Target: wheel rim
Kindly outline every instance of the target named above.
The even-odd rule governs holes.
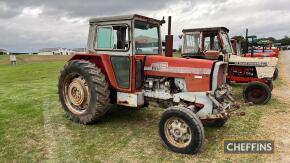
[[[89,89],[87,84],[85,80],[81,75],[77,74],[71,74],[66,77],[63,83],[64,89],[63,88],[64,99],[66,104],[68,108],[72,113],[77,114],[79,115],[84,113],[87,110],[89,102],[90,96]]]
[[[256,88],[253,88],[249,91],[248,96],[249,101],[256,103],[260,103],[266,100],[267,96],[267,92],[264,89],[255,87]]]
[[[263,92],[265,92],[260,89],[256,89],[258,88],[254,89],[253,89],[251,93],[251,97],[255,98],[259,98],[263,97]]]
[[[171,117],[165,122],[164,129],[165,134],[166,138],[169,142],[171,144],[179,148],[183,148],[189,145],[191,141],[192,137],[190,128],[187,123],[182,120],[181,118],[175,117]]]

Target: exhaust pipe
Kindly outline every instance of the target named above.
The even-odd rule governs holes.
[[[173,55],[173,35],[171,35],[171,16],[169,16],[168,19],[168,33],[165,37],[165,56],[168,57],[172,57]]]

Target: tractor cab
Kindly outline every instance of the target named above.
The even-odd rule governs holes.
[[[225,54],[229,55],[233,52],[230,41],[228,35],[229,30],[227,28],[223,27],[214,27],[210,28],[203,28],[185,29],[181,32],[183,32],[182,37],[181,35],[183,41],[182,52],[182,56],[185,57],[199,58],[212,59],[214,60],[223,58],[227,58]]]
[[[127,94],[130,93],[137,94],[137,98],[141,93],[138,94],[143,86],[143,78],[145,58],[148,56],[158,55],[158,56],[162,54],[162,44],[160,31],[160,27],[166,20],[159,20],[135,14],[133,15],[115,16],[110,17],[94,18],[90,19],[90,27],[87,47],[89,52],[102,60],[100,67],[104,66],[103,71],[106,71],[106,74],[112,88],[117,90],[118,94],[118,104],[137,107],[143,104],[143,100],[135,101],[137,100],[128,100],[129,96],[135,98],[135,95]]]
[[[162,50],[160,38],[160,25],[166,21],[162,21],[138,15],[126,15],[124,16],[105,17],[99,18],[94,18],[90,19],[90,28],[88,44],[88,50],[95,53],[100,54],[107,54],[121,56],[126,57],[131,56],[136,54],[153,55],[161,54]]]

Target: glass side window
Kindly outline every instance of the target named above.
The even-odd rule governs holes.
[[[204,33],[204,50],[208,50],[219,51],[221,49],[219,45],[218,34],[219,33]]]
[[[159,40],[159,27],[156,25],[145,22],[139,21],[135,21],[134,37],[135,43],[135,48],[136,54],[159,54],[160,51],[159,46],[160,45]]]
[[[99,27],[98,26],[97,31],[96,48],[99,49],[119,50],[128,50],[129,46],[129,37],[128,26],[123,25],[121,26],[113,26]]]
[[[183,53],[198,53],[199,51],[200,38],[200,34],[199,32],[195,32],[197,33],[187,34],[185,35],[184,40],[184,45],[185,45]]]
[[[111,58],[111,62],[113,67],[114,73],[119,87],[124,88],[129,88],[130,86],[130,59],[129,57],[121,56],[112,56]]]
[[[222,31],[221,35],[224,45],[224,50],[226,50],[226,52],[231,53],[232,53],[232,50],[230,41],[227,34],[223,32]]]
[[[97,48],[102,49],[111,49],[112,47],[112,28],[110,27],[100,27],[98,28],[97,29],[97,40],[96,38],[97,44]]]

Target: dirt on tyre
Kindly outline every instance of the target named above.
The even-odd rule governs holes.
[[[254,104],[266,104],[271,98],[271,91],[268,85],[265,84],[260,82],[250,82],[252,83],[248,83],[244,88],[243,92],[244,100],[247,102],[252,102]]]
[[[174,152],[186,154],[193,154],[197,153],[200,149],[203,143],[204,139],[204,130],[203,125],[198,117],[193,112],[186,108],[180,107],[169,107],[162,115],[159,124],[159,134],[164,145],[169,149]]]
[[[273,76],[273,80],[276,80],[278,78],[279,72],[278,68],[275,68],[275,70]]]
[[[90,124],[102,119],[109,109],[109,96],[110,94],[105,76],[93,63],[87,61],[81,60],[74,60],[68,62],[64,67],[60,74],[59,78],[58,87],[58,93],[60,101],[65,112],[70,119],[75,122],[85,124]]]

